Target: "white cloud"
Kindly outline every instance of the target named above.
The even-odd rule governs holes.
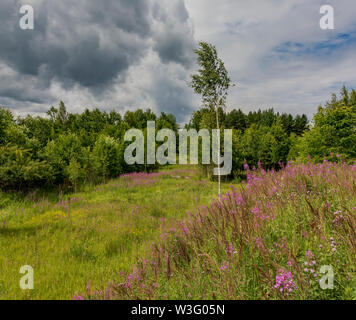
[[[341,50],[342,41],[335,39],[338,34],[347,33],[355,31],[356,2],[346,0],[328,1],[335,8],[335,31],[324,31],[320,29],[319,24],[321,16],[319,12],[321,6],[326,1],[314,0],[296,0],[284,1],[280,0],[252,1],[236,0],[238,1],[223,0],[218,2],[211,0],[184,0],[194,24],[196,38],[216,44],[219,52],[226,64],[232,79],[239,84],[233,88],[229,100],[230,107],[240,107],[246,111],[262,108],[274,107],[279,111],[297,113],[304,112],[311,116],[316,110],[318,105],[328,99],[331,91],[336,90],[344,83],[352,87],[356,85],[354,76],[356,69],[354,62],[356,41],[348,48]],[[305,52],[301,50],[297,51],[291,47],[289,52],[278,54],[275,49],[288,42],[311,46],[310,50]],[[329,55],[320,55],[318,51],[318,44],[324,43],[325,47],[330,46]]]

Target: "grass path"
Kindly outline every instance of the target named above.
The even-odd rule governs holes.
[[[28,198],[9,200],[0,210],[0,299],[71,299],[74,294],[84,290],[89,280],[92,288],[105,286],[110,281],[114,281],[121,273],[130,271],[137,258],[144,256],[145,252],[152,242],[159,238],[164,229],[191,210],[202,204],[208,204],[217,194],[217,183],[199,179],[195,168],[175,168],[149,175],[141,174],[125,176],[71,195],[47,196],[35,201]],[[22,276],[19,271],[22,265],[31,265],[34,270],[34,291],[24,291],[19,288],[19,281]],[[230,185],[223,185],[223,191],[227,191]]]

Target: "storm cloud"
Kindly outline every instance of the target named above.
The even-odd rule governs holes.
[[[104,2],[98,1],[76,0],[50,1],[30,1],[35,11],[35,29],[31,31],[25,31],[20,28],[18,22],[20,17],[18,11],[20,4],[14,6],[14,2],[7,0],[0,5],[2,26],[0,33],[0,58],[15,70],[22,74],[38,76],[49,81],[55,79],[59,81],[66,87],[71,86],[77,83],[85,87],[102,87],[113,81],[118,75],[123,80],[130,65],[137,63],[147,51],[152,41],[155,43],[154,47],[164,62],[188,63],[186,50],[191,51],[192,41],[187,40],[186,34],[180,33],[179,28],[187,21],[188,16],[184,6],[180,0],[177,13],[181,18],[174,21],[168,17],[168,12],[160,8],[160,2],[141,0],[108,0]],[[157,33],[153,26],[156,17],[163,26]],[[173,30],[166,33],[164,29]]]
[[[187,121],[193,111],[200,107],[200,100],[189,87],[190,76],[197,68],[193,51],[199,39],[216,45],[235,85],[232,89],[228,101],[228,109],[241,108],[245,111],[274,107],[278,112],[305,113],[311,117],[319,105],[329,98],[331,92],[337,92],[344,83],[349,88],[356,87],[355,71],[356,29],[355,20],[356,2],[348,0],[249,0],[104,0],[1,0],[0,5],[0,105],[8,107],[18,114],[35,113],[44,114],[49,106],[58,104],[58,100],[63,100],[71,112],[80,112],[87,107],[121,111],[150,108],[155,112],[173,113],[180,123]],[[335,30],[321,31],[319,24],[321,7],[326,1],[335,8]],[[19,8],[24,4],[32,4],[35,14],[35,30],[22,30],[19,26]]]
[[[139,65],[142,59],[152,52],[160,58],[162,64],[178,64],[188,68],[193,62],[192,52],[194,45],[193,33],[189,24],[189,15],[182,0],[108,0],[104,1],[70,0],[33,0],[21,1],[5,0],[0,3],[1,26],[0,31],[0,63],[3,67],[3,73],[0,82],[0,94],[2,98],[39,103],[45,102],[50,97],[37,92],[57,84],[65,90],[82,90],[89,89],[90,94],[97,96],[107,94],[116,85],[124,84],[130,67]],[[18,9],[25,3],[33,6],[35,14],[35,30],[22,30],[19,25],[20,14]],[[174,79],[168,80],[172,82],[168,89],[174,90]],[[11,87],[5,79],[13,79]],[[14,83],[23,83],[23,87]],[[5,69],[8,70],[5,78]]]

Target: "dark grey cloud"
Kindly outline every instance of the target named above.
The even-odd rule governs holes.
[[[72,88],[76,85],[88,88],[97,93],[102,92],[113,84],[114,80],[123,82],[127,72],[132,65],[138,64],[152,46],[164,63],[173,62],[189,66],[189,53],[192,49],[193,42],[192,34],[189,40],[186,35],[188,16],[183,1],[175,1],[175,12],[167,12],[159,0],[108,0],[104,1],[70,0],[26,1],[34,6],[35,14],[35,29],[30,31],[21,30],[18,23],[20,17],[19,8],[22,2],[6,0],[0,3],[0,17],[1,21],[0,34],[0,62],[4,63],[21,75],[35,76],[44,85],[50,86],[52,80],[58,81],[65,88]],[[167,15],[173,15],[177,17],[173,20]]]
[[[151,0],[113,0],[111,1],[84,1],[83,5],[80,6],[86,13],[89,17],[88,22],[101,25],[110,28],[114,25],[119,29],[124,30],[129,33],[141,35],[143,37],[149,36],[151,31],[150,10]]]
[[[94,2],[81,0],[73,1],[66,0],[62,1],[47,1],[34,5],[36,15],[34,31],[25,31],[19,28],[16,14],[19,6],[14,6],[13,1],[7,1],[0,5],[0,9],[8,13],[4,18],[0,34],[0,42],[3,44],[0,49],[0,58],[17,71],[22,74],[42,76],[50,80],[55,78],[67,86],[77,83],[86,87],[104,86],[111,82],[117,75],[127,71],[130,65],[137,62],[144,53],[147,45],[144,39],[149,31],[149,11],[147,7],[147,1],[114,0],[103,3],[98,1]],[[104,10],[109,14],[106,16]],[[110,36],[105,39],[106,35]]]
[[[157,112],[174,113],[179,121],[183,122],[192,110],[192,94],[185,81],[189,77],[195,43],[191,22],[183,0],[75,0],[1,0],[0,8],[0,105],[8,107],[18,114],[44,114],[50,105],[57,105],[59,100],[64,100],[70,112],[81,112],[84,108],[98,107],[105,110],[116,110],[122,112],[139,108],[150,108]],[[35,30],[22,30],[19,26],[19,7],[24,4],[32,5],[35,13]]]
[[[188,67],[190,67],[193,61],[192,56],[192,44],[190,40],[185,40],[184,36],[171,32],[169,33],[162,33],[156,37],[156,43],[154,48],[158,53],[162,61],[162,62],[166,63],[173,62],[182,64]],[[181,41],[177,41],[178,38]]]
[[[158,110],[164,111],[166,113],[170,113],[175,115],[177,119],[178,123],[183,123],[187,122],[192,112],[191,102],[192,100],[192,93],[188,91],[186,86],[180,86],[174,81],[167,81],[163,76],[159,76],[154,79],[154,88],[159,88],[159,90],[154,90],[151,94],[153,97]]]
[[[154,36],[154,48],[158,53],[162,61],[165,63],[175,62],[184,65],[188,67],[191,66],[194,59],[192,49],[194,46],[194,39],[192,31],[193,31],[189,23],[189,16],[183,1],[173,1],[171,4],[171,13],[175,14],[167,20],[168,15],[164,7],[156,5],[154,6],[153,15],[157,21],[161,22],[163,27],[157,30]]]

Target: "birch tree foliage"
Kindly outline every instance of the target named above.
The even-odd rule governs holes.
[[[229,77],[223,61],[219,57],[215,46],[205,42],[199,42],[198,48],[194,51],[197,56],[197,63],[199,68],[196,74],[192,75],[192,80],[190,84],[196,94],[201,95],[203,104],[205,106],[214,109],[225,106],[229,88],[232,86],[231,81]]]

